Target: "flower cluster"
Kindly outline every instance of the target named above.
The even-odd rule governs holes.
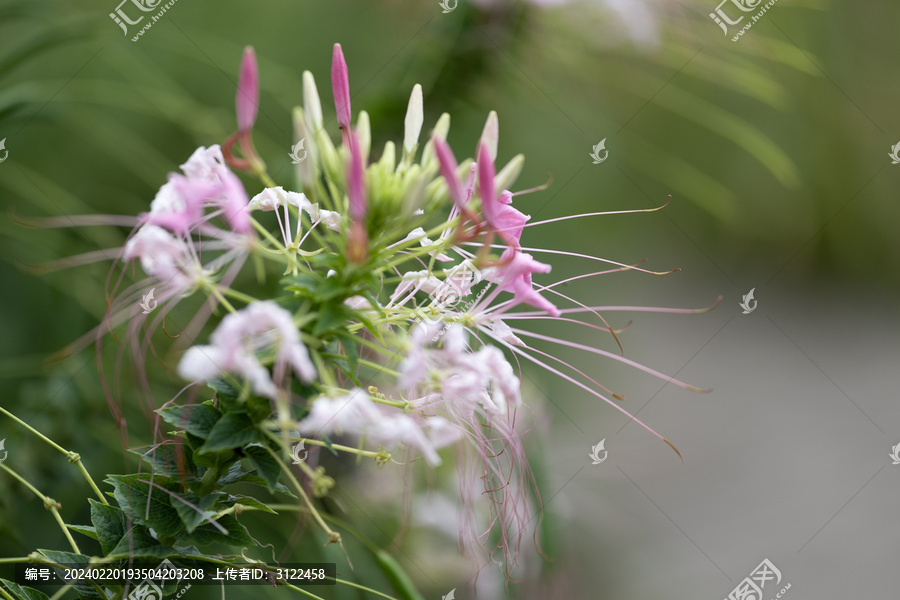
[[[132,321],[155,330],[180,301],[198,293],[205,301],[186,327],[177,372],[184,380],[229,390],[227,406],[256,433],[245,438],[198,442],[197,454],[221,452],[260,433],[268,449],[290,457],[290,444],[299,442],[375,458],[380,466],[389,462],[441,464],[444,449],[455,448],[463,509],[460,524],[460,546],[473,555],[492,543],[507,566],[514,564],[522,538],[538,520],[541,501],[523,451],[522,386],[519,358],[548,370],[628,414],[613,398],[622,400],[588,375],[527,340],[572,347],[621,361],[690,389],[695,389],[610,352],[511,326],[513,322],[543,319],[591,327],[619,338],[600,313],[612,310],[700,311],[633,307],[588,307],[555,289],[569,281],[640,267],[579,254],[525,247],[521,238],[528,227],[565,219],[610,214],[601,212],[534,222],[514,205],[513,185],[525,163],[520,154],[498,169],[499,122],[495,112],[489,115],[473,157],[459,162],[447,141],[451,117],[444,113],[425,140],[422,87],[415,85],[410,98],[401,146],[387,141],[376,161],[372,158],[370,120],[365,110],[353,115],[348,71],[340,45],[335,45],[331,75],[340,145],[331,140],[313,74],[304,72],[303,106],[294,110],[294,131],[308,155],[296,164],[296,189],[276,185],[252,142],[259,101],[259,75],[253,49],[244,52],[236,98],[237,132],[218,146],[199,148],[161,188],[122,249],[121,260],[138,262],[147,276],[115,296],[107,325]],[[611,265],[603,270],[543,285],[536,282],[552,269],[535,256],[562,254]],[[257,292],[273,286],[235,285],[245,264],[254,265],[258,281],[279,280],[276,294]],[[148,289],[155,290],[163,310],[141,317],[135,300]],[[317,496],[326,493],[333,482],[303,463],[299,474],[311,479]],[[222,314],[205,344],[193,342],[212,315]],[[262,183],[250,196],[235,171],[243,171]],[[335,543],[341,538],[319,519]]]

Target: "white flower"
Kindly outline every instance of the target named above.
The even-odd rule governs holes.
[[[248,205],[250,210],[254,210],[271,211],[289,205],[296,207],[305,211],[309,215],[312,222],[318,221],[319,217],[318,205],[310,202],[304,194],[291,191],[286,191],[280,186],[277,187],[267,188],[252,198]]]
[[[412,415],[400,413],[395,409],[375,403],[365,391],[357,388],[333,397],[322,396],[314,401],[307,417],[298,423],[298,431],[303,435],[342,434],[351,435],[358,438],[363,436],[375,443],[387,446],[401,444],[421,452],[429,464],[438,466],[441,462],[436,449],[456,442],[461,436],[460,430],[441,417],[416,418]]]
[[[319,212],[319,217],[324,225],[329,229],[336,231],[341,231],[341,216],[338,212],[321,209]]]
[[[186,379],[207,381],[217,378],[224,372],[239,375],[250,381],[254,393],[265,397],[276,398],[278,391],[267,370],[259,361],[256,355],[258,351],[277,346],[275,364],[277,373],[290,365],[301,380],[308,382],[315,378],[316,372],[290,313],[270,301],[253,302],[241,311],[227,315],[210,337],[211,345],[191,347],[183,356],[178,368],[179,374]]]
[[[421,246],[426,248],[431,246],[440,245],[440,242],[433,241],[426,237],[426,232],[421,226],[412,231],[406,236],[405,241],[419,240]],[[452,259],[444,253],[440,253],[435,257],[440,261],[448,261]],[[436,251],[429,254],[434,256]]]

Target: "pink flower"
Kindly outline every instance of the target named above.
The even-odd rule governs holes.
[[[225,171],[222,176],[222,183],[219,190],[220,194],[218,200],[221,206],[225,220],[229,223],[233,231],[240,234],[250,234],[253,229],[248,207],[249,201],[246,191],[238,177],[232,171]]]
[[[466,509],[463,513],[460,534],[461,543],[473,555],[496,524],[499,530],[499,543],[509,563],[514,560],[533,513],[529,508],[533,481],[519,433],[515,429],[515,409],[521,405],[520,382],[500,349],[486,345],[474,353],[468,346],[466,333],[462,326],[454,324],[445,329],[440,348],[426,347],[434,335],[434,328],[416,328],[406,357],[401,367],[401,386],[416,411],[443,417],[465,433],[470,460],[461,460],[458,465],[461,497]],[[490,518],[483,532],[478,532],[475,503],[485,495],[489,496]]]
[[[124,248],[123,260],[139,260],[145,273],[162,283],[179,291],[190,289],[203,275],[203,268],[196,260],[187,244],[156,225],[149,224],[141,227],[134,236],[129,239]]]
[[[478,158],[478,180],[482,204],[482,211],[491,231],[495,232],[510,246],[518,247],[520,238],[526,222],[531,218],[511,206],[512,193],[504,191],[498,199],[494,188],[495,170],[490,151],[486,144],[482,143],[479,147]]]
[[[277,347],[274,370],[276,379],[281,379],[289,366],[302,381],[311,382],[316,376],[316,372],[290,313],[270,301],[260,301],[251,304],[239,311],[226,316],[210,337],[211,345],[190,347],[178,365],[178,373],[186,379],[194,381],[210,381],[226,373],[238,375],[251,382],[253,393],[274,399],[278,394],[278,389],[268,371],[259,361],[257,353],[268,348]]]
[[[401,444],[422,453],[429,464],[435,466],[442,464],[436,449],[455,443],[461,436],[461,432],[445,419],[438,417],[423,417],[401,413],[398,409],[377,404],[366,392],[357,388],[333,397],[321,396],[314,401],[307,416],[297,424],[300,434],[317,436],[336,433],[350,435],[359,438],[364,436],[369,441],[387,446]]]
[[[208,148],[199,147],[181,167],[185,175],[170,174],[168,182],[162,186],[151,204],[151,212],[142,214],[141,218],[147,223],[164,227],[178,234],[185,234],[205,222],[214,215],[204,215],[204,207],[210,204],[218,206],[232,230],[241,234],[252,233],[252,226],[247,209],[248,199],[240,180],[225,166],[221,150],[217,145]]]
[[[193,154],[189,157],[188,161],[180,166],[183,173],[188,177],[194,179],[203,179],[215,182],[220,180],[220,175],[227,170],[220,145],[213,145],[208,148],[202,146],[196,149]]]
[[[248,45],[244,50],[240,70],[236,100],[236,114],[239,131],[244,132],[252,129],[258,114],[259,96],[259,72],[254,49]]]
[[[333,55],[331,72],[333,92],[337,114],[337,118],[340,128],[345,131],[349,128],[351,121],[351,111],[349,87],[349,78],[347,65],[340,44],[334,44]]]
[[[191,180],[177,174],[170,174],[168,182],[161,187],[151,204],[151,211],[142,215],[146,223],[164,227],[174,232],[183,234],[188,232],[199,224],[203,219],[203,205],[205,197],[215,189],[214,185],[202,180]],[[202,186],[205,190],[199,195],[195,192],[197,186]]]
[[[471,312],[482,312],[500,292],[507,291],[513,293],[513,299],[504,302],[501,309],[495,309],[494,316],[503,313],[520,304],[527,304],[544,311],[555,317],[559,316],[560,312],[555,305],[547,300],[534,289],[532,278],[533,273],[548,273],[552,270],[550,265],[534,260],[533,256],[510,246],[502,254],[497,264],[482,271],[484,278],[496,284],[496,288]]]

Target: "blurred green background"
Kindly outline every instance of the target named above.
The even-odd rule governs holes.
[[[47,358],[97,325],[104,313],[108,262],[36,274],[39,264],[124,243],[127,228],[45,229],[23,225],[20,218],[92,214],[135,214],[146,209],[161,183],[199,146],[220,143],[235,129],[233,100],[241,48],[253,44],[260,62],[262,99],[254,140],[278,184],[292,185],[290,110],[301,101],[301,72],[308,69],[316,75],[328,119],[333,117],[329,79],[332,43],[341,42],[349,64],[353,108],[371,114],[374,155],[387,139],[400,139],[409,91],[416,82],[425,88],[426,129],[445,111],[453,115],[449,139],[458,156],[471,156],[489,110],[500,114],[500,164],[522,152],[527,162],[516,190],[554,181],[548,190],[517,197],[517,206],[536,221],[581,212],[669,206],[659,212],[574,220],[526,230],[525,245],[580,252],[658,270],[683,269],[664,278],[630,272],[568,286],[566,292],[590,303],[702,307],[724,294],[726,315],[752,286],[763,305],[767,288],[790,285],[810,302],[840,289],[863,327],[880,328],[869,306],[896,307],[900,253],[896,232],[900,209],[894,193],[900,173],[887,154],[900,139],[897,32],[900,5],[781,0],[735,44],[707,16],[715,7],[711,1],[638,0],[547,3],[467,1],[445,15],[436,1],[292,1],[180,0],[135,43],[109,19],[115,0],[0,2],[0,7],[0,134],[10,155],[0,166],[0,282],[0,403],[81,457],[95,475],[132,469],[103,396],[92,348],[57,362]],[[455,497],[452,485],[409,537],[399,558],[428,598],[465,587],[470,565],[457,557],[455,539],[441,528],[454,518],[441,502]],[[66,522],[87,523],[86,488],[73,466],[2,418],[0,436],[17,468],[63,505]],[[566,562],[579,551],[564,510],[549,503],[544,542],[556,562],[528,558],[524,583],[510,585],[509,597],[586,597]],[[36,548],[63,548],[64,541],[49,514],[25,489],[0,477],[0,556],[20,556]],[[531,380],[539,421],[532,448],[539,472],[555,468],[540,450],[567,416],[543,399],[542,392],[570,410],[567,418],[615,418],[543,372]],[[401,481],[360,471],[341,493],[351,513],[357,497],[377,498],[356,525],[386,548],[399,526],[389,498]],[[122,383],[130,445],[149,443],[152,431],[126,368]],[[248,517],[251,531],[281,552],[291,540],[295,519]],[[639,316],[633,336],[639,354],[663,334],[665,318]],[[652,366],[673,375],[695,349],[692,322],[680,321],[685,343],[671,370],[662,355]],[[360,558],[352,576],[379,589],[390,589],[370,561]],[[177,378],[154,364],[160,404],[181,388]],[[290,557],[308,561],[322,552],[307,531]],[[613,591],[620,566],[608,557],[598,576]],[[554,278],[584,272],[584,264],[554,260]],[[672,460],[655,439],[638,436],[654,461]],[[603,138],[610,157],[594,166],[588,153]],[[272,590],[229,588],[229,598],[272,594]],[[608,377],[627,392],[635,375],[616,372]],[[335,589],[333,598],[365,597],[349,589]],[[488,577],[485,586],[504,596],[503,584]],[[618,517],[607,507],[599,532]],[[191,597],[220,593],[216,588],[200,588]],[[703,326],[714,333],[722,319]]]

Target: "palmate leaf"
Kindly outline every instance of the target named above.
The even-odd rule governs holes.
[[[270,492],[276,491],[279,478],[281,474],[281,469],[279,464],[271,455],[262,444],[254,444],[248,446],[244,449],[244,453],[247,457],[258,475],[265,480],[267,486]]]
[[[150,475],[111,475],[106,480],[114,489],[114,495],[119,505],[132,521],[156,531],[158,535],[173,539],[184,530],[184,524],[172,504],[173,500],[167,490],[176,494],[177,484],[169,479],[161,477],[154,478],[155,486],[149,485]]]
[[[206,437],[206,443],[197,451],[203,454],[238,448],[250,443],[265,441],[265,436],[247,414],[235,412],[229,412],[217,421]]]
[[[125,533],[126,527],[126,516],[119,507],[104,504],[89,498],[91,509],[91,519],[99,541],[104,554],[108,554],[118,545]]]
[[[221,412],[212,406],[212,402],[208,401],[199,404],[169,407],[157,411],[166,422],[183,429],[193,435],[206,440],[215,425],[222,416]]]
[[[163,444],[149,451],[132,449],[128,452],[139,456],[154,469],[152,474],[179,480],[186,477],[189,482],[197,479],[198,475],[197,465],[193,462],[193,451],[189,444]]]
[[[173,506],[184,524],[186,529],[187,533],[191,533],[199,526],[203,523],[215,517],[216,511],[213,510],[216,504],[226,494],[220,493],[212,493],[202,497],[191,494],[183,494],[179,497],[186,502],[174,501]]]
[[[162,544],[153,537],[148,529],[139,525],[133,525],[123,536],[117,545],[113,548],[107,557],[128,558],[165,558],[171,556],[174,552],[174,547]]]
[[[49,561],[58,565],[64,565],[68,567],[87,567],[90,563],[90,557],[82,554],[44,549],[39,549],[36,551]],[[93,600],[102,598],[100,588],[84,581],[81,581],[74,584],[74,588],[78,593],[80,597]],[[64,574],[56,567],[57,576],[61,579]]]
[[[230,515],[225,515],[216,520],[217,524],[225,529],[227,533],[222,533],[217,527],[210,523],[206,522],[197,527],[189,537],[199,545],[204,546],[210,544],[222,544],[232,546],[256,546],[255,542],[249,534],[244,526],[239,523],[236,518]]]

